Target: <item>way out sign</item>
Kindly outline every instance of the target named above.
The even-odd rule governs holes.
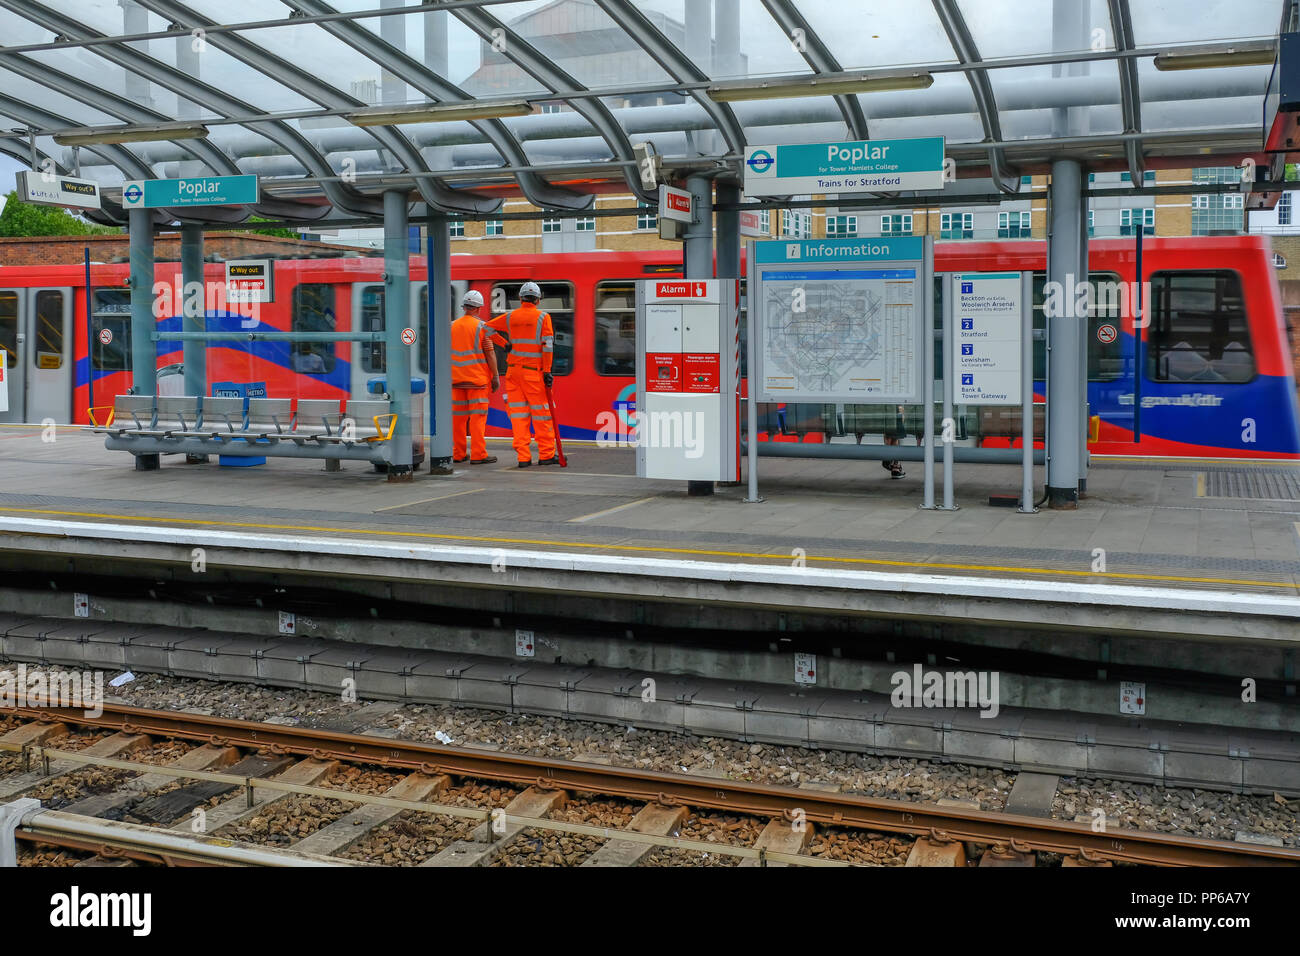
[[[245,260],[228,260],[225,265],[226,277],[226,302],[231,303],[271,303],[274,299],[274,275],[272,259],[247,259]]]

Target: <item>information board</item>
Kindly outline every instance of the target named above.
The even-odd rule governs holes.
[[[750,279],[749,312],[755,343],[755,365],[750,380],[756,382],[760,402],[917,402],[922,392],[922,330],[924,323],[924,289],[929,288],[922,237],[893,239],[756,242]]]
[[[952,277],[954,331],[951,374],[954,385],[954,400],[958,403],[1019,406],[1022,402],[1022,281],[1020,273],[957,274]]]

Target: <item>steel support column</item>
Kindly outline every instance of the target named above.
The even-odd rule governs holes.
[[[692,222],[685,231],[684,252],[684,279],[713,279],[713,263],[712,182],[707,176],[695,175],[687,178],[686,189],[691,193],[692,211]],[[713,495],[714,483],[710,481],[688,481],[688,496]],[[738,237],[736,254],[738,259]],[[736,225],[738,234],[738,218]]]
[[[129,226],[129,244],[131,328],[132,393],[138,395],[156,395],[157,347],[152,337],[157,328],[153,310],[154,257],[152,211],[147,209],[133,209],[128,212]],[[136,470],[154,470],[160,466],[158,454],[136,455],[135,464]]]
[[[451,285],[450,262],[450,240],[448,218],[444,215],[432,215],[427,218],[427,258],[429,325],[429,372],[430,414],[429,431],[431,438],[429,449],[430,472],[434,474],[450,474],[452,470],[453,444],[452,440],[451,367],[450,299],[447,292]]]
[[[384,250],[386,386],[398,416],[393,436],[394,449],[388,471],[389,480],[409,480],[412,476],[412,452],[410,356],[413,347],[402,342],[402,333],[409,325],[410,279],[408,240],[407,193],[403,190],[389,190],[383,193],[384,211]]]
[[[740,213],[738,209],[720,210],[715,214],[716,252],[716,270],[718,278],[740,278],[741,242],[739,227]],[[715,186],[718,205],[738,204],[741,200],[741,191],[739,185],[719,180]]]
[[[1048,348],[1047,419],[1048,460],[1047,485],[1049,506],[1055,509],[1075,509],[1077,505],[1080,469],[1078,436],[1083,415],[1079,400],[1080,390],[1079,323],[1085,320],[1076,316],[1076,282],[1086,282],[1087,277],[1078,275],[1080,259],[1081,167],[1077,161],[1063,160],[1052,164],[1048,264],[1049,292],[1057,293],[1047,301],[1057,305],[1047,309]]]
[[[181,227],[181,265],[183,316],[182,331],[202,333],[206,331],[206,286],[204,275],[203,233],[200,225],[187,223]],[[186,395],[203,396],[207,395],[206,368],[206,342],[199,340],[183,340],[184,389]],[[194,294],[196,283],[199,293]]]

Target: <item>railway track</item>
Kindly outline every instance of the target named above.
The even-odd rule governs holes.
[[[378,831],[422,833],[412,814],[435,814],[461,823],[424,865],[498,865],[511,859],[521,840],[547,845],[548,834],[596,848],[582,855],[581,865],[636,865],[663,848],[737,859],[744,865],[847,865],[826,852],[827,833],[880,843],[882,833],[912,840],[910,864],[936,858],[962,866],[970,849],[982,850],[981,865],[1034,865],[1038,854],[1058,854],[1070,865],[1126,863],[1153,866],[1300,865],[1300,850],[1134,830],[1095,831],[1087,824],[977,810],[437,745],[356,733],[235,720],[204,715],[107,705],[98,718],[70,708],[5,708],[0,713],[24,721],[0,737],[0,756],[10,751],[23,767],[19,777],[0,778],[0,802],[9,801],[83,768],[144,778],[111,779],[105,792],[78,796],[67,812],[49,811],[15,833],[19,839],[156,863],[355,864],[364,860],[338,858]],[[150,846],[148,835],[164,824],[174,833],[189,829],[195,811],[207,821],[202,834],[255,834],[278,809],[295,800],[312,808],[309,822],[290,835],[274,861],[232,837],[207,841],[247,849],[208,858],[203,847]],[[691,818],[725,820],[720,829],[761,829],[750,845],[680,838]],[[156,790],[144,814],[155,816],[154,825],[85,823]],[[196,746],[167,763],[144,763],[124,758],[148,742],[187,741]],[[626,827],[585,823],[584,805],[621,806]],[[45,745],[72,727],[100,738],[86,749],[71,751]],[[348,768],[360,789],[325,785],[340,768]],[[486,804],[466,790],[486,787],[497,796]]]

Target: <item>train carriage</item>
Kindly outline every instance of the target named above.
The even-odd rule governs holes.
[[[1098,424],[1089,447],[1096,454],[1280,459],[1300,457],[1300,426],[1292,356],[1268,239],[1259,236],[1146,240],[1143,255],[1142,330],[1134,319],[1137,289],[1136,252],[1131,240],[1096,240],[1090,243],[1090,278],[1095,294],[1087,315],[1088,401]],[[680,275],[680,259],[660,251],[510,256],[454,255],[452,304],[470,287],[482,292],[493,315],[516,305],[518,288],[527,278],[539,282],[556,330],[554,368],[561,434],[568,439],[597,439],[612,412],[626,425],[635,410],[635,281]],[[82,266],[5,267],[0,273],[0,349],[6,353],[10,403],[0,421],[87,421],[91,404],[105,405],[130,385],[131,325],[126,263],[92,267],[90,330],[86,322],[86,293]],[[218,299],[204,304],[209,331],[378,331],[385,325],[382,258],[277,259],[274,300],[254,313],[223,303],[224,266],[207,263],[204,279]],[[385,373],[383,343],[299,343],[222,340],[207,348],[209,388],[277,397],[343,399],[364,395],[367,380]],[[1055,292],[1046,285],[1046,245],[1040,241],[938,243],[935,271],[1033,271],[1037,328],[1045,327],[1044,308]],[[860,434],[876,417],[871,406],[800,405],[764,407],[761,433],[813,441]],[[427,285],[424,259],[411,258],[410,315],[418,334],[412,374],[428,375]],[[156,267],[158,330],[180,330],[179,263],[163,262]],[[997,416],[966,408],[960,436],[984,445],[1011,445],[1013,430],[996,426]],[[157,342],[160,393],[180,388],[181,342]],[[510,434],[500,392],[493,397],[488,433]],[[1045,394],[1046,349],[1035,342],[1036,393]],[[919,409],[911,409],[910,430],[920,433]]]

